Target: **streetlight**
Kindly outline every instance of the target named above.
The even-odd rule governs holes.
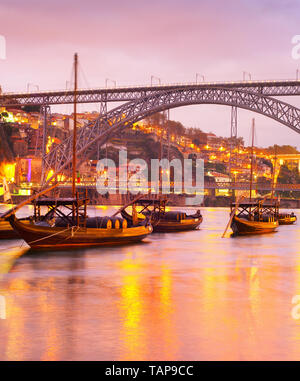
[[[300,79],[299,78],[299,69],[297,69],[296,72],[296,80]]]
[[[151,75],[151,87],[153,84],[153,79],[159,80],[158,81],[160,86],[161,84],[161,79],[160,78],[153,75]]]
[[[198,73],[196,73],[196,85],[198,82],[198,77],[201,77],[203,82],[205,82],[205,78],[204,75],[202,75]]]
[[[246,79],[246,76],[248,76],[250,81],[251,81],[251,73],[244,71],[243,72],[243,81],[247,80]]]
[[[114,83],[115,88],[116,86],[116,81],[108,78],[106,78],[105,83],[106,89],[107,87],[107,85],[109,81]]]

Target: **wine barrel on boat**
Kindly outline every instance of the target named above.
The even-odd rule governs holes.
[[[164,219],[171,221],[180,221],[181,217],[181,213],[179,212],[173,211],[169,211],[164,214]]]
[[[127,227],[127,220],[122,218],[116,217],[110,217],[106,216],[102,217],[99,216],[95,217],[88,217],[86,220],[86,227],[89,228],[111,229],[121,229],[119,228],[126,229]],[[56,221],[55,226],[58,227],[65,227],[69,224],[62,218],[57,218]]]
[[[84,225],[88,228],[100,228],[111,229],[113,225],[112,226],[112,221],[110,217],[104,216],[106,217],[88,217],[86,220],[86,225]],[[55,222],[55,226],[58,227],[64,227],[68,226],[68,222],[65,219],[61,218],[57,218]]]
[[[169,211],[164,214],[164,219],[170,221],[180,221],[186,219],[186,213],[182,212],[174,211]]]
[[[86,227],[89,228],[95,228],[93,227],[100,228],[111,229],[112,227],[112,221],[110,217],[104,216],[106,217],[96,217],[88,218],[86,222]]]
[[[127,220],[119,217],[110,217],[110,218],[112,222],[112,228],[117,229],[123,228],[123,229],[127,228]]]

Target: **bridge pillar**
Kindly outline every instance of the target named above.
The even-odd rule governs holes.
[[[230,143],[230,148],[229,167],[229,173],[231,177],[231,170],[234,164],[236,164],[237,158],[237,156],[233,151],[236,145],[237,133],[237,108],[236,106],[232,106],[231,109],[231,124]]]
[[[100,105],[100,110],[99,112],[100,116],[105,115],[107,112],[107,100],[105,100],[101,102]]]
[[[46,169],[45,161],[46,153],[47,135],[48,117],[50,114],[50,106],[45,105],[41,107],[41,113],[43,113],[43,126],[42,145],[42,167],[41,180],[41,184],[45,184],[44,183],[46,179],[45,167]]]
[[[99,115],[100,117],[106,114],[107,114],[107,102],[106,97],[100,104]],[[97,146],[97,158],[99,161],[100,157],[100,143],[98,143]],[[107,142],[106,144],[106,159],[107,157]],[[101,127],[99,124],[99,135],[100,133]]]
[[[170,111],[168,108],[166,111],[166,116],[167,132],[167,159],[170,160],[170,136],[169,125],[170,115]]]

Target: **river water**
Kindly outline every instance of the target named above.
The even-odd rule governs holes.
[[[220,238],[228,221],[229,210],[224,208],[201,208],[204,219],[200,229],[196,231],[164,234],[153,234],[141,243],[122,247],[89,249],[70,252],[65,251],[36,253],[28,252],[21,240],[0,241],[0,292],[2,304],[2,318],[0,322],[0,360],[300,360],[300,320],[292,312],[296,305],[292,303],[292,298],[300,293],[300,222],[293,226],[281,226],[277,233],[259,236],[230,238]],[[113,207],[91,208],[88,214],[110,214],[117,209]],[[23,215],[29,211],[24,207]]]

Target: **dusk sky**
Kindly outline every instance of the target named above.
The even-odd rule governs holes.
[[[150,84],[151,75],[161,78],[162,83],[193,82],[197,73],[204,75],[207,81],[242,80],[244,71],[250,72],[253,79],[295,79],[296,69],[300,67],[300,60],[293,60],[291,55],[292,45],[291,40],[294,35],[300,35],[300,2],[296,0],[206,1],[197,0],[123,1],[117,0],[101,1],[54,0],[50,1],[30,0],[0,0],[0,34],[6,38],[8,59],[0,61],[0,81],[3,91],[26,91],[27,84],[39,85],[40,90],[66,89],[66,81],[70,80],[74,52],[78,52],[81,68],[80,87],[104,87],[106,78],[115,80],[118,85]],[[171,110],[170,118],[181,121],[185,126],[196,126],[207,132],[211,132],[227,137],[230,132],[230,107],[214,105],[199,105]],[[257,133],[257,145],[264,146],[275,144],[289,144],[300,147],[300,139],[296,133],[268,118],[242,110],[239,113],[239,134],[249,143],[251,118],[256,117]],[[288,98],[284,100],[300,107],[300,101],[295,98]],[[69,105],[59,109],[64,112],[72,112]],[[88,107],[82,105],[80,111]]]

